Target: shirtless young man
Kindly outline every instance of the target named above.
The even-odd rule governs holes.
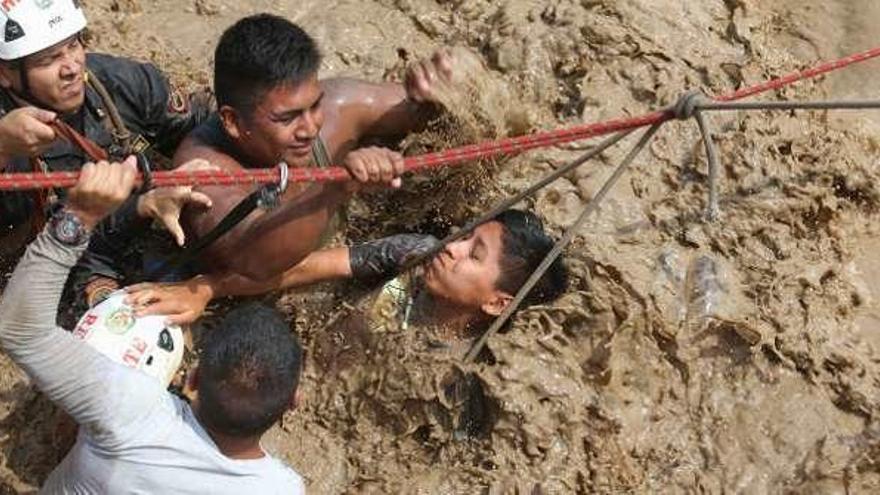
[[[214,82],[219,112],[192,133],[179,147],[174,163],[182,164],[198,157],[226,170],[273,167],[282,160],[292,167],[344,165],[356,181],[291,186],[283,196],[279,206],[269,211],[257,210],[207,248],[200,257],[199,273],[234,273],[258,281],[278,277],[316,249],[338,209],[363,185],[400,186],[404,162],[398,153],[378,147],[355,149],[365,139],[394,139],[421,127],[435,111],[430,101],[435,83],[451,79],[453,60],[444,52],[438,52],[432,59],[421,62],[408,72],[406,84],[372,83],[349,79],[318,80],[320,56],[316,43],[302,29],[287,20],[267,13],[241,19],[223,34],[216,49]],[[234,206],[254,190],[250,187],[205,187],[197,189],[211,198],[213,206],[209,211],[194,210],[184,217],[190,242],[208,234]],[[104,295],[124,284],[140,281],[115,270],[114,249],[89,249],[78,270],[104,276],[108,283],[101,289]]]

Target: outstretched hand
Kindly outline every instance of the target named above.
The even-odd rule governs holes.
[[[408,68],[405,75],[404,84],[408,97],[414,101],[421,103],[428,102],[437,102],[437,93],[451,83],[455,74],[455,57],[450,49],[440,48],[430,58],[426,58],[416,62]]]
[[[146,218],[152,218],[159,221],[171,234],[180,247],[185,243],[185,235],[180,222],[180,216],[184,206],[191,205],[202,208],[212,208],[212,200],[202,192],[194,192],[191,186],[179,186],[154,189],[144,194],[139,198],[137,208],[139,216]],[[191,171],[218,170],[219,168],[202,159],[194,159],[181,166],[176,170]]]
[[[371,283],[394,277],[409,262],[424,254],[428,253],[438,245],[439,241],[431,235],[415,234],[399,234],[354,245],[349,248],[349,260],[352,276],[362,282]]]

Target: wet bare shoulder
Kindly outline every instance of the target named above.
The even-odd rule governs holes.
[[[203,141],[197,137],[191,135],[182,142],[175,154],[173,161],[174,168],[176,168],[194,159],[203,159],[220,168],[226,170],[239,170],[245,167],[233,157],[214,146]]]

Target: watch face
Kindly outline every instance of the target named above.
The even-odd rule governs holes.
[[[69,245],[79,245],[86,237],[85,232],[80,222],[76,216],[67,211],[63,211],[52,217],[52,235],[60,242]]]
[[[66,216],[57,223],[56,232],[60,240],[70,243],[76,240],[78,232],[78,226],[75,221],[70,216]]]

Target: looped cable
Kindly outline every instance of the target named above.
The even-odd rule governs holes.
[[[695,90],[686,93],[682,96],[679,99],[673,106],[669,108],[669,112],[678,120],[687,120],[694,117],[699,109],[699,104],[706,100],[705,96],[702,92]]]

